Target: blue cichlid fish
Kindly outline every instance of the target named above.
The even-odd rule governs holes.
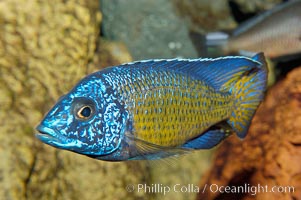
[[[221,50],[223,54],[237,53],[238,52],[243,55],[250,55],[250,52],[263,52],[267,57],[272,58],[293,57],[300,56],[301,52],[301,0],[293,0],[274,7],[274,8],[252,18],[241,25],[236,29],[233,32],[230,36],[224,33],[216,32],[207,34],[206,41],[208,47],[215,47],[210,51]]]
[[[108,68],[89,75],[82,80],[67,94],[59,99],[55,106],[51,109],[37,128],[38,132],[37,138],[48,145],[86,155],[98,159],[112,161],[147,159],[158,159],[187,152],[196,149],[206,149],[211,148],[218,144],[229,135],[234,132],[242,139],[246,136],[252,118],[259,104],[263,98],[266,87],[267,70],[264,56],[261,52],[252,58],[242,57],[224,57],[213,59],[179,59],[139,61]]]

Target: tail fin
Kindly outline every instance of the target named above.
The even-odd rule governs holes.
[[[244,138],[246,135],[251,122],[251,120],[258,106],[263,99],[267,83],[267,77],[268,71],[266,62],[263,53],[260,53],[251,58],[255,61],[259,62],[260,64],[258,68],[253,68],[249,71],[244,72],[241,76],[236,82],[232,82],[233,86],[232,84],[230,91],[235,95],[236,102],[235,103],[235,108],[231,116],[227,121],[228,123],[234,130],[240,138]]]

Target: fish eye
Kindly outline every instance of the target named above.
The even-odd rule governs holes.
[[[81,120],[89,120],[95,113],[95,104],[93,100],[88,98],[76,98],[73,102],[72,109],[73,115],[74,115],[76,119]]]
[[[92,113],[92,108],[90,106],[86,105],[82,107],[78,110],[77,115],[77,117],[82,119],[86,119],[90,117]]]

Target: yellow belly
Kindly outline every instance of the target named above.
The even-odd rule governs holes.
[[[133,124],[133,134],[138,138],[151,143],[163,146],[178,146],[195,137],[201,134],[212,125],[225,119],[230,115],[232,108],[231,96],[216,92],[211,88],[194,82],[194,88],[192,89],[188,87],[158,87],[138,93],[133,94],[131,98],[132,102],[129,110],[132,116]]]

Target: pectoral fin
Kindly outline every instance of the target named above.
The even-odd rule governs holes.
[[[193,149],[178,147],[170,147],[162,146],[145,141],[134,137],[128,136],[128,139],[132,140],[133,144],[135,145],[135,149],[137,156],[131,158],[130,160],[155,160],[164,158],[172,156],[177,156],[185,154],[191,151]]]

